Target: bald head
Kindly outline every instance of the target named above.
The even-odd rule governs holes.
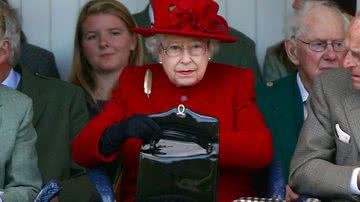
[[[303,16],[299,18],[300,30],[297,36],[306,35],[312,39],[312,35],[317,35],[318,38],[322,38],[321,34],[327,35],[329,31],[337,34],[334,35],[341,37],[339,38],[344,38],[345,33],[346,29],[345,28],[346,26],[343,15],[337,9],[323,5],[319,4],[316,6],[310,7],[307,11]]]

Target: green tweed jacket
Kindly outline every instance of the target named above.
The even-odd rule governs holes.
[[[270,81],[274,81],[287,76],[297,71],[295,67],[293,66],[287,66],[282,62],[280,58],[286,58],[288,57],[286,53],[284,52],[285,50],[279,53],[277,53],[277,49],[281,48],[283,41],[267,48],[263,66],[263,78],[264,82]]]
[[[31,123],[33,112],[31,99],[24,95],[16,91],[6,87],[0,84],[0,174],[0,191],[3,192],[2,200],[6,202],[32,202],[40,189],[42,183],[39,171],[37,167],[37,157],[35,148],[36,138],[36,133]]]
[[[264,116],[267,125],[272,133],[273,140],[274,152],[280,158],[284,172],[285,182],[287,181],[289,170],[290,161],[294,152],[299,134],[304,118],[303,105],[301,95],[296,80],[296,73],[294,73],[289,76],[273,82],[267,82],[266,84],[258,83],[256,86],[257,104],[261,112]]]
[[[246,68],[246,67],[251,68],[254,74],[257,81],[262,81],[262,79],[256,55],[255,45],[254,41],[244,34],[230,27],[229,28],[229,35],[233,36],[237,38],[237,43],[221,44],[217,54],[213,57],[212,61],[214,62],[228,64],[239,67]],[[150,28],[149,11],[149,5],[144,10],[139,13],[133,15],[133,16],[139,27],[145,27]],[[157,63],[146,50],[145,53],[145,63]]]
[[[85,170],[74,163],[71,157],[71,141],[88,121],[88,113],[83,92],[80,88],[66,82],[60,80],[32,74],[27,70],[19,66],[15,69],[21,74],[21,79],[18,90],[29,96],[33,100],[34,114],[33,123],[38,135],[38,140],[36,146],[39,159],[39,167],[44,183],[52,179],[56,179],[61,182],[62,190],[60,193],[60,201],[74,201],[79,202],[84,201],[96,201],[98,196],[95,189],[85,174]]]

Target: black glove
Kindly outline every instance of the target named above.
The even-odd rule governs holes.
[[[150,118],[146,116],[142,115],[134,115],[106,129],[103,134],[99,142],[99,150],[103,155],[108,156],[114,153],[127,138],[132,137],[143,139],[144,143],[149,143],[151,139],[158,139],[160,134],[160,128],[157,123]]]

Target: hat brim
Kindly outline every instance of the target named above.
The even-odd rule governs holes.
[[[214,39],[224,43],[231,43],[236,41],[237,39],[236,37],[230,36],[226,36],[215,34],[209,34],[201,32],[196,32],[179,30],[169,29],[149,28],[133,28],[132,31],[140,34],[144,36],[144,37],[148,37],[152,36],[156,34],[170,34],[177,35],[190,36],[197,37]]]

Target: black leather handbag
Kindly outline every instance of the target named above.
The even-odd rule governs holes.
[[[217,119],[212,117],[201,115],[186,109],[184,105],[179,105],[179,107],[163,113],[149,115],[161,128],[160,140],[153,140],[148,144],[143,144],[140,154],[140,163],[138,171],[137,183],[136,202],[208,202],[216,201],[217,189],[218,159],[218,153],[219,147],[218,140],[219,128]]]

